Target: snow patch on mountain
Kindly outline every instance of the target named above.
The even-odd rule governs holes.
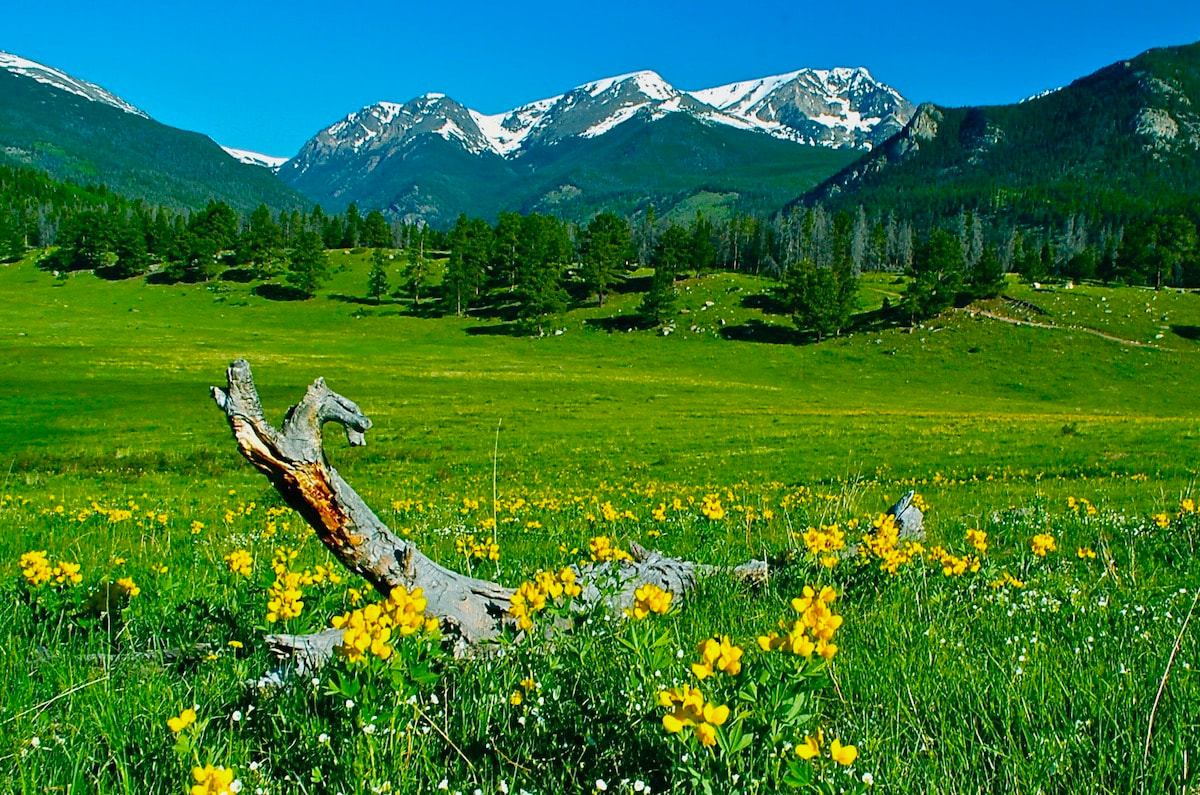
[[[492,151],[503,157],[511,157],[518,153],[531,133],[538,128],[548,112],[564,98],[560,95],[527,104],[501,114],[485,115],[470,109],[471,116],[488,142]]]
[[[743,114],[751,107],[761,101],[779,88],[797,77],[802,71],[787,73],[754,80],[737,82],[712,88],[689,92],[694,97],[700,101],[735,115]]]
[[[1044,90],[1020,100],[1019,100],[1018,104],[1022,104],[1043,98],[1044,97],[1049,96],[1061,90],[1062,86]]]
[[[290,158],[267,155],[247,150],[224,146],[220,147],[232,157],[242,163],[266,168],[276,171]]]
[[[594,138],[607,132],[619,125],[633,118],[643,109],[648,107],[650,103],[642,103],[621,107],[599,122],[589,127],[579,135],[584,138]]]
[[[38,82],[82,97],[91,101],[100,102],[134,115],[149,118],[148,114],[106,90],[94,84],[74,78],[58,70],[21,57],[0,51],[0,67],[14,74],[30,78]]]

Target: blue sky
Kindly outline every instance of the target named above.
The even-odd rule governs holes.
[[[680,89],[696,89],[808,67],[864,66],[912,100],[955,105],[1013,102],[1149,48],[1200,40],[1200,1],[1160,0],[1153,2],[924,2],[780,2],[695,0],[687,3],[446,2],[270,3],[70,2],[10,3],[0,33],[0,48],[102,85],[164,123],[205,133],[221,143],[275,155],[292,156],[313,133],[360,107],[382,99],[401,102],[428,91],[440,91],[481,112],[496,113],[594,79],[649,68]]]

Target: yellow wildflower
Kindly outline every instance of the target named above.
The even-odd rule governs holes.
[[[718,521],[725,518],[726,513],[718,494],[706,494],[703,499],[701,509],[704,516],[709,519],[714,521]]]
[[[632,616],[636,620],[646,619],[652,612],[664,616],[668,611],[672,597],[672,593],[652,584],[647,584],[636,589],[634,607],[625,611],[626,615]]]
[[[223,558],[230,572],[246,577],[251,575],[253,560],[251,553],[246,550],[240,549],[227,555]]]
[[[1045,557],[1047,553],[1057,551],[1057,546],[1056,541],[1052,535],[1045,533],[1035,535],[1031,542],[1031,548],[1034,554],[1040,557]]]
[[[819,555],[839,551],[845,547],[845,534],[837,523],[830,525],[822,525],[818,528],[809,527],[803,535],[803,540],[809,552],[814,555]]]
[[[331,622],[333,627],[345,629],[341,645],[336,649],[352,663],[362,661],[367,654],[383,659],[388,659],[394,650],[390,642],[394,634],[407,636],[427,628],[428,624],[423,614],[428,604],[420,587],[410,591],[400,585],[391,591],[388,599],[333,618]]]
[[[709,638],[699,644],[698,651],[703,659],[701,663],[692,665],[692,669],[699,679],[703,679],[712,674],[714,670],[719,670],[728,675],[737,675],[742,670],[740,661],[743,655],[743,650],[739,647],[732,645],[729,636],[723,636],[719,638]]]
[[[266,620],[270,623],[298,617],[302,612],[304,605],[300,585],[302,577],[300,573],[285,570],[280,574],[277,568],[277,576],[275,581],[269,589]]]
[[[45,551],[31,551],[21,555],[19,562],[23,576],[29,584],[35,587],[39,586],[50,580],[53,574]]]
[[[233,771],[222,767],[215,767],[210,764],[203,767],[194,767],[192,771],[193,778],[196,782],[191,788],[191,795],[232,795],[236,791],[233,787]]]
[[[818,757],[821,753],[821,744],[822,736],[819,730],[817,736],[806,736],[802,742],[796,746],[796,752],[799,757],[804,760],[808,760]]]
[[[183,710],[181,714],[177,717],[169,718],[167,721],[168,728],[174,733],[178,734],[193,724],[197,718],[197,714],[193,708],[190,707]]]
[[[849,766],[853,764],[857,757],[858,753],[856,747],[852,745],[842,745],[839,739],[835,739],[831,742],[830,751],[830,757],[837,763],[844,766]]]
[[[991,583],[991,587],[998,588],[1008,586],[1016,588],[1023,588],[1025,584],[1024,582],[1016,578],[1007,572],[1003,572],[1001,578]]]
[[[977,551],[981,553],[986,553],[988,548],[987,532],[969,528],[966,532],[967,541],[972,544]]]
[[[603,535],[590,538],[588,546],[592,561],[619,561],[632,560],[632,556],[627,552],[613,545],[612,540],[607,535]]]

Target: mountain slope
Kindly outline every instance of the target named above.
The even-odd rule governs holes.
[[[500,114],[484,115],[440,94],[427,94],[403,104],[383,102],[361,109],[318,133],[278,172],[283,180],[328,208],[337,211],[351,202],[384,208],[393,216],[445,225],[460,212],[490,218],[504,210],[546,210],[580,221],[597,210],[675,203],[701,191],[719,195],[745,209],[776,206],[853,158],[850,146],[870,146],[900,127],[913,106],[860,70],[802,71],[769,79],[772,90],[754,92],[755,102],[740,101],[734,86],[697,93],[677,90],[654,72],[644,71],[598,80]],[[728,109],[719,108],[702,98],[727,100]],[[847,148],[833,155],[829,147]]]
[[[1083,210],[1117,216],[1185,206],[1200,195],[1200,45],[1155,49],[1112,65],[1056,91],[1014,105],[956,108],[922,105],[901,132],[806,195],[803,200],[841,206],[861,203],[870,210],[913,209],[930,218],[971,206],[1007,212],[1030,223],[1048,220],[1059,214]]]
[[[599,138],[575,140],[531,151],[526,160],[532,171],[527,178],[520,209],[552,213],[567,218],[583,219],[606,209],[628,215],[654,204],[661,218],[700,192],[728,210],[768,212],[781,206],[797,184],[813,185],[857,156],[853,150],[801,145],[742,130],[710,124],[682,113],[622,126]]]
[[[202,207],[209,199],[219,199],[244,212],[264,203],[276,209],[305,207],[310,203],[264,168],[239,163],[206,136],[165,126],[101,88],[16,56],[0,53],[0,160],[43,169],[55,177],[85,184],[104,184],[117,193],[176,208]]]

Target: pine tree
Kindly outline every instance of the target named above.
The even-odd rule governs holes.
[[[642,267],[650,266],[657,241],[657,219],[654,205],[650,205],[643,216],[638,228],[636,243],[638,262]]]
[[[850,236],[850,256],[854,273],[859,274],[870,267],[871,231],[863,205],[859,205]]]
[[[359,245],[361,233],[362,220],[357,206],[352,202],[347,209],[343,223],[341,240],[339,244],[339,248],[353,248]]]
[[[235,246],[239,236],[239,220],[236,212],[227,204],[221,201],[210,200],[203,211],[193,216],[188,223],[188,230],[198,238],[204,239],[209,244],[204,248],[211,249],[215,253],[231,249]]]
[[[716,249],[713,242],[713,225],[711,221],[698,211],[691,229],[690,250],[690,267],[700,277],[714,266],[716,257]]]
[[[25,246],[18,222],[12,213],[0,211],[0,262],[13,262],[25,253]]]
[[[290,285],[308,297],[313,296],[328,276],[328,262],[326,252],[321,237],[315,232],[305,231],[299,237],[296,245],[291,252],[286,279]]]
[[[372,210],[366,217],[363,225],[361,242],[365,246],[372,248],[394,248],[394,242],[391,230],[384,216],[377,210]]]
[[[150,257],[147,250],[145,235],[133,218],[119,225],[114,236],[114,250],[116,257],[113,267],[113,274],[119,278],[127,278],[144,274],[150,267]]]
[[[420,305],[422,293],[427,285],[429,275],[428,266],[425,250],[425,226],[416,234],[415,244],[408,252],[408,266],[406,270],[406,282],[405,287],[413,302],[413,307],[417,309]]]
[[[238,256],[240,262],[252,263],[259,266],[259,272],[270,273],[274,263],[282,257],[283,249],[283,229],[272,220],[270,209],[262,203],[252,214],[248,225],[240,240]]]
[[[953,304],[962,286],[964,261],[961,246],[957,237],[939,229],[933,229],[926,241],[915,254],[913,264],[915,275],[908,287],[904,299],[905,306],[914,321],[932,317]]]
[[[660,267],[655,269],[651,279],[650,289],[645,294],[636,312],[639,317],[646,323],[652,325],[661,324],[676,313],[677,293],[675,289],[673,272],[664,267]]]
[[[983,299],[996,297],[1000,295],[1006,284],[1004,272],[998,255],[992,246],[985,246],[974,268],[971,272],[970,283],[972,297]]]
[[[382,296],[386,294],[390,286],[387,273],[387,267],[388,257],[383,248],[376,248],[372,254],[372,267],[368,275],[368,283],[367,287],[368,297],[373,298],[376,304],[380,303]]]
[[[450,254],[442,284],[442,295],[444,300],[453,304],[455,313],[461,317],[469,303],[482,289],[490,252],[489,247],[492,237],[492,231],[482,219],[469,220],[465,214],[460,214],[449,236]]]
[[[653,262],[656,272],[663,271],[670,274],[672,281],[689,266],[691,254],[691,239],[686,229],[673,223],[663,233],[655,250]]]
[[[624,219],[612,213],[600,213],[588,224],[582,246],[580,276],[590,292],[597,294],[598,305],[602,306],[605,297],[627,266],[631,253],[631,243],[628,225]]]
[[[844,281],[846,275],[853,276],[847,268],[837,269],[817,266],[810,262],[802,261],[786,273],[782,289],[784,302],[792,316],[797,329],[811,331],[816,334],[818,341],[838,333],[847,326],[852,314],[852,305],[848,298],[850,293]]]
[[[1180,215],[1159,215],[1143,221],[1129,224],[1126,228],[1117,256],[1117,271],[1125,281],[1149,285],[1159,289],[1166,284],[1194,284],[1198,274],[1193,260],[1198,246],[1196,225],[1189,219]]]
[[[539,322],[542,318],[562,311],[567,306],[567,295],[562,283],[562,268],[570,255],[571,245],[565,229],[557,219],[546,215],[532,214],[521,218],[515,279],[515,292],[518,304],[518,315],[523,322],[531,325]]]
[[[493,232],[493,241],[491,247],[491,262],[494,278],[505,284],[511,289],[515,289],[519,247],[523,222],[520,214],[509,212],[501,212]]]

